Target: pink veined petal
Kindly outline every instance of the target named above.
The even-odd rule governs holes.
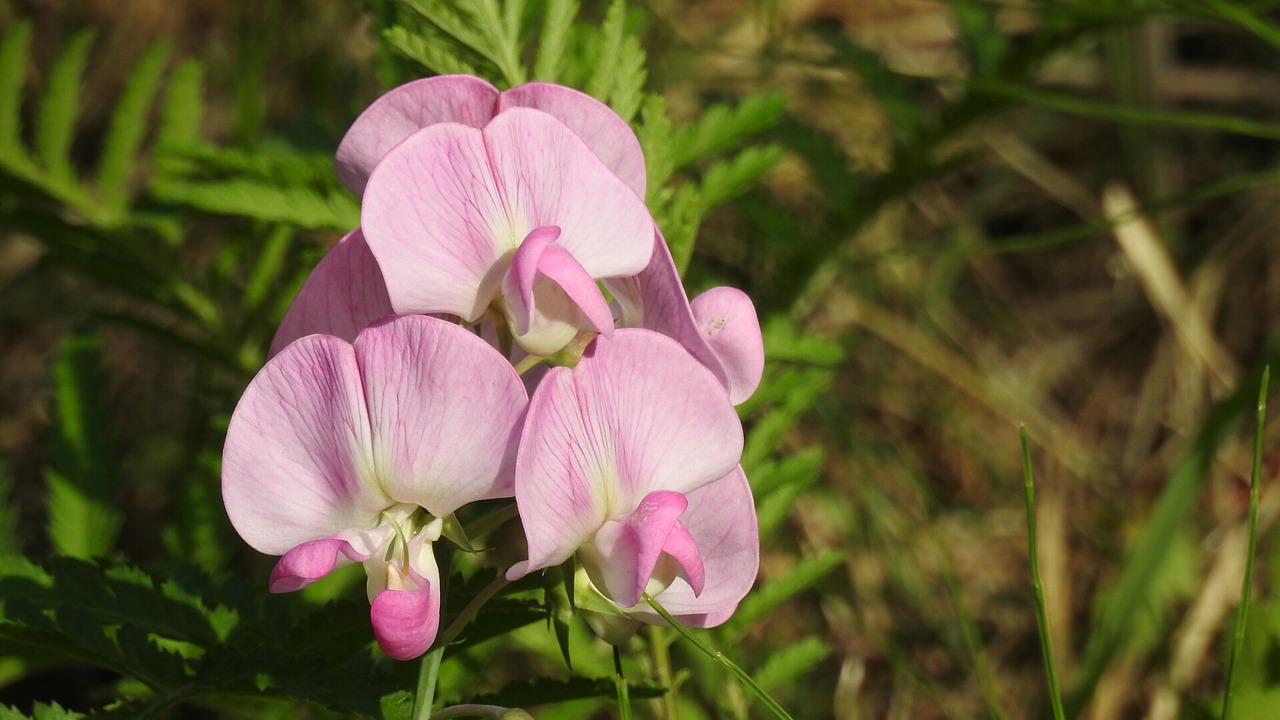
[[[700,588],[703,575],[703,563],[695,543],[678,520],[688,505],[685,497],[678,492],[658,491],[646,496],[632,513],[624,517],[607,521],[595,536],[593,546],[608,593],[617,604],[623,607],[631,607],[640,601],[664,551],[670,545],[686,575],[697,579]]]
[[[480,78],[463,75],[445,75],[413,81],[387,92],[367,108],[352,125],[340,143],[335,158],[335,168],[339,178],[347,188],[357,195],[363,194],[370,175],[377,164],[390,149],[416,131],[434,124],[445,122],[459,123],[476,128],[482,127],[494,116],[498,90]]]
[[[359,228],[345,235],[317,264],[286,313],[273,339],[268,357],[273,357],[294,340],[312,334],[334,335],[351,343],[363,328],[380,318],[393,312],[381,272]]]
[[[527,403],[526,391],[517,373],[503,357],[477,336],[450,322],[423,316],[404,316],[374,325],[360,334],[355,346],[371,422],[373,464],[393,501],[420,505],[439,518],[449,514],[465,503],[512,495],[514,456]]]
[[[759,528],[750,486],[740,466],[721,479],[686,494],[689,506],[680,519],[696,542],[704,562],[705,583],[701,593],[696,593],[684,578],[677,578],[656,599],[683,624],[699,627],[713,627],[727,620],[754,584],[759,566]],[[650,623],[665,624],[646,604],[628,614]]]
[[[373,475],[372,440],[361,380],[353,346],[335,337],[315,335],[294,342],[269,361],[245,390],[230,420],[223,452],[222,485],[224,503],[232,524],[249,545],[266,554],[281,555],[302,543],[330,536],[346,529],[376,526],[379,512],[391,504]]]
[[[701,593],[705,586],[705,566],[696,542],[692,535],[682,523],[677,521],[662,548],[663,553],[670,556],[679,564],[685,580],[697,595]]]
[[[574,131],[599,158],[642,199],[646,194],[646,174],[644,156],[637,137],[628,124],[608,106],[591,96],[561,85],[543,82],[533,82],[512,88],[502,93],[498,101],[498,112],[514,107],[532,108],[548,113]]]
[[[436,639],[440,617],[440,606],[439,593],[435,583],[429,583],[419,588],[402,590],[388,589],[378,594],[371,603],[370,617],[376,640],[384,652],[393,659],[404,661],[415,659],[425,653]]]
[[[643,271],[634,277],[606,280],[605,284],[614,296],[621,308],[621,326],[646,328],[672,338],[712,372],[727,391],[730,383],[720,359],[701,332],[695,320],[677,270],[665,240],[655,228],[654,233],[654,249],[649,263]]]
[[[363,232],[381,267],[393,307],[400,313],[451,313],[473,323],[482,315],[500,289],[507,265],[503,260],[535,227],[556,226],[562,230],[558,242],[593,279],[629,275],[644,269],[652,253],[652,221],[642,201],[568,128],[541,111],[517,107],[498,116],[481,131],[448,122],[417,131],[386,154],[368,181],[362,209]]]
[[[538,263],[539,272],[556,283],[580,311],[588,324],[588,328],[611,338],[614,327],[612,313],[599,287],[595,281],[569,253],[557,244],[551,244],[544,252]]]
[[[362,230],[383,274],[392,306],[399,313],[449,313],[474,323],[483,313],[499,290],[505,266],[501,261],[536,225],[512,216],[507,201],[494,178],[482,131],[454,123],[439,123],[413,133],[385,155],[367,181],[362,206]]]
[[[517,455],[516,498],[528,540],[529,563],[508,573],[509,577],[563,562],[610,518],[629,514],[649,492],[664,490],[685,493],[722,477],[735,466],[742,452],[742,430],[736,414],[716,378],[673,341],[648,330],[624,329],[593,341],[575,368],[552,368],[530,401],[528,418]]]
[[[531,228],[555,225],[562,230],[557,242],[595,279],[636,274],[646,266],[652,253],[652,219],[644,203],[573,131],[547,113],[526,108],[513,108],[500,113],[483,130],[491,168],[509,215],[509,224],[517,233],[512,242],[519,242]]]
[[[752,301],[743,291],[728,287],[715,287],[692,299],[691,309],[702,336],[715,352],[725,371],[731,401],[736,405],[748,399],[758,387],[763,374],[765,358],[763,341],[758,319]]]
[[[336,568],[354,562],[362,562],[368,559],[391,532],[391,527],[379,527],[372,531],[343,533],[330,537],[303,543],[287,551],[276,564],[271,574],[269,585],[270,592],[277,593],[296,591],[323,577]]]
[[[534,289],[534,283],[538,270],[538,265],[544,252],[560,234],[560,229],[554,226],[538,227],[529,233],[514,254],[511,265],[504,277],[503,286],[503,296],[515,320],[515,333],[521,335],[528,333],[536,311]]]

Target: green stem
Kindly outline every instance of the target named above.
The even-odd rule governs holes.
[[[646,592],[642,598],[673,628],[702,652],[726,669],[745,686],[780,720],[793,720],[789,714],[758,685],[754,681],[750,676],[735,663],[718,651],[713,650],[703,644],[684,626],[680,623],[653,598]]]
[[[615,688],[616,688],[620,720],[632,720],[632,711],[629,696],[629,690],[628,685],[622,670],[620,653],[620,649],[617,645],[613,645],[613,654],[615,674]]]
[[[515,369],[519,375],[523,375],[529,370],[546,361],[546,357],[535,355],[529,355],[515,365]]]
[[[1043,589],[1039,573],[1033,476],[1028,433],[1024,424],[1020,429],[1026,501],[1026,510],[1030,567],[1037,610],[1037,618],[1051,701],[1055,720],[1064,720],[1065,714],[1057,679],[1055,663]]]
[[[465,627],[475,616],[483,605],[508,583],[504,575],[500,575],[483,589],[469,602],[446,630],[438,636],[436,643],[438,647],[444,647],[453,642]]]
[[[443,709],[431,716],[431,720],[451,720],[457,718],[483,718],[497,720],[505,718],[532,717],[522,711],[499,706],[470,704],[463,704]]]
[[[442,659],[445,643],[437,642],[424,658],[421,664],[417,689],[411,716],[411,720],[429,720],[432,715],[432,709],[440,664]]]
[[[659,680],[665,688],[662,699],[665,720],[678,720],[678,698],[671,665],[668,641],[661,626],[653,625],[648,628],[650,639],[652,656]]]
[[[1251,595],[1253,568],[1257,539],[1257,517],[1259,501],[1261,464],[1265,418],[1267,389],[1269,383],[1270,365],[1263,368],[1258,400],[1254,444],[1253,464],[1251,475],[1247,533],[1247,551],[1244,578],[1242,582],[1241,598],[1236,617],[1232,649],[1229,663],[1221,719],[1230,720],[1234,696],[1234,675],[1243,642]]]

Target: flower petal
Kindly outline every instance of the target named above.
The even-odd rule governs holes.
[[[617,300],[621,310],[620,326],[645,328],[672,338],[712,372],[727,391],[729,382],[719,357],[703,336],[695,320],[677,270],[665,240],[655,228],[653,253],[647,267],[634,277],[606,280],[605,284]]]
[[[302,588],[323,577],[337,567],[346,565],[352,562],[363,562],[372,555],[393,529],[385,526],[361,533],[343,533],[330,537],[303,543],[291,549],[282,556],[273,569],[269,584],[270,593],[291,592]]]
[[[405,316],[374,325],[360,334],[354,346],[363,379],[372,430],[373,464],[387,492],[396,502],[419,504],[437,517],[447,516],[463,504],[480,500],[511,496],[514,455],[527,402],[525,389],[515,370],[483,340],[455,324],[424,316]]]
[[[665,489],[683,494],[722,477],[735,466],[742,452],[742,429],[732,405],[715,377],[672,340],[647,330],[617,330],[612,340],[599,336],[587,349],[576,368],[553,368],[535,391],[517,458],[516,497],[528,540],[530,561],[508,577],[564,561],[609,519],[629,515],[649,493]]]
[[[273,339],[268,357],[272,357],[292,341],[310,334],[334,335],[351,343],[363,328],[380,318],[393,312],[381,271],[358,227],[349,233],[322,258],[301,288],[282,321]]]
[[[400,313],[450,313],[472,323],[478,319],[499,289],[503,268],[498,261],[536,226],[514,222],[489,167],[488,152],[480,130],[453,123],[441,123],[415,132],[386,154],[369,178],[362,203],[362,229],[371,250],[381,268],[393,308]]]
[[[480,78],[464,75],[445,75],[413,81],[389,91],[368,107],[355,121],[342,140],[336,153],[335,168],[338,176],[345,186],[357,195],[363,194],[368,178],[379,161],[390,149],[416,131],[431,125],[444,122],[460,123],[476,128],[482,127],[494,116],[498,90]]]
[[[756,391],[762,377],[765,359],[763,341],[758,319],[752,301],[743,291],[728,287],[715,287],[694,298],[691,303],[692,314],[703,337],[715,353],[725,372],[731,401],[736,405],[745,401]]]
[[[353,346],[335,337],[314,335],[296,341],[267,363],[246,389],[230,420],[223,452],[222,485],[224,503],[232,524],[249,545],[266,554],[280,555],[305,542],[325,538],[346,529],[376,526],[378,513],[391,503],[374,479],[371,446],[371,432]]]
[[[429,583],[417,589],[401,590],[387,589],[378,594],[371,603],[370,617],[376,640],[386,654],[396,660],[407,661],[419,657],[429,649],[436,638],[440,617],[440,601],[437,583]]]
[[[656,599],[684,624],[699,627],[711,627],[724,623],[754,584],[759,564],[759,528],[750,486],[742,470],[739,466],[720,480],[687,493],[688,508],[680,518],[697,544],[705,565],[705,584],[700,594],[684,579],[678,577]],[[650,623],[666,624],[645,604],[629,613]]]
[[[560,228],[553,226],[535,228],[527,235],[514,254],[511,265],[504,277],[503,286],[504,299],[514,318],[513,328],[518,335],[528,333],[536,312],[534,284],[538,271],[538,266],[544,253],[560,234]]]
[[[574,131],[599,158],[642,199],[646,194],[646,176],[644,156],[637,137],[625,120],[605,104],[585,93],[557,84],[541,82],[532,82],[512,88],[502,93],[498,101],[498,112],[514,107],[532,108],[548,113]]]
[[[630,607],[639,602],[648,585],[662,554],[669,544],[680,555],[676,558],[687,574],[696,577],[701,584],[703,565],[696,546],[678,520],[687,507],[687,500],[678,492],[658,491],[648,494],[630,515],[607,521],[596,534],[591,553],[612,600],[622,607]]]

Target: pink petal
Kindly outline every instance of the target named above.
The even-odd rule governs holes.
[[[364,547],[358,548],[341,535],[303,543],[291,549],[282,556],[272,571],[269,584],[270,593],[291,592],[302,588],[323,577],[337,567],[353,562],[364,562],[376,549],[378,543],[356,543]],[[384,537],[389,532],[381,532]]]
[[[371,603],[370,617],[376,640],[386,654],[396,660],[405,661],[414,659],[425,653],[435,640],[440,618],[440,606],[438,589],[430,583],[420,588],[407,590],[388,589],[378,594]]]
[[[612,313],[601,291],[595,281],[582,267],[572,255],[558,245],[553,244],[546,249],[538,263],[538,269],[541,274],[552,280],[560,287],[581,313],[586,320],[587,328],[611,337],[614,328]]]
[[[336,337],[315,335],[297,340],[266,364],[245,390],[231,418],[223,451],[222,487],[224,503],[233,526],[250,546],[266,554],[280,555],[301,544],[349,529],[376,526],[379,512],[391,504],[374,477],[370,428],[359,371],[352,346]]]
[[[447,516],[463,504],[489,498],[511,497],[514,454],[527,402],[524,386],[511,365],[482,339],[455,324],[424,316],[404,316],[369,327],[356,339],[355,350],[364,384],[372,430],[372,464],[386,491],[394,501],[420,505],[437,517]]]
[[[390,149],[416,131],[431,125],[444,122],[460,123],[476,128],[482,127],[494,116],[498,90],[480,78],[462,75],[445,75],[413,81],[389,91],[367,108],[353,124],[341,142],[336,154],[335,167],[339,178],[347,188],[358,195],[363,194],[368,178],[379,161]]]
[[[712,627],[725,622],[754,584],[759,564],[759,529],[750,487],[743,470],[739,466],[720,480],[687,493],[688,508],[680,519],[695,540],[705,565],[705,584],[700,594],[684,579],[678,578],[656,598],[665,608],[684,624],[699,627]],[[629,614],[651,623],[664,624],[659,616],[647,608],[647,603]]]
[[[545,251],[560,234],[560,228],[553,226],[536,228],[529,233],[516,251],[503,282],[503,294],[515,320],[515,332],[521,336],[529,331],[535,312],[534,282],[537,275],[539,263]]]
[[[724,368],[731,400],[736,406],[751,396],[759,385],[764,369],[764,345],[758,319],[752,302],[746,294],[734,288],[716,286],[693,299],[691,309],[702,336],[713,350]]]
[[[675,340],[714,374],[727,391],[729,387],[729,381],[721,362],[715,351],[708,343],[695,320],[677,270],[664,238],[654,229],[654,249],[649,263],[643,271],[634,277],[609,280],[605,283],[621,307],[621,327],[640,327],[660,333]]]
[[[632,513],[624,517],[607,521],[597,533],[593,545],[609,595],[621,607],[630,607],[639,602],[665,549],[669,546],[678,553],[677,560],[688,575],[698,578],[700,584],[703,572],[703,564],[695,543],[678,520],[688,505],[685,497],[678,492],[658,491],[646,496]]]
[[[518,107],[500,115],[481,131],[455,124],[440,124],[418,131],[387,153],[368,181],[362,211],[363,230],[372,251],[381,266],[393,307],[400,313],[449,313],[474,323],[499,292],[508,257],[534,228],[556,226],[562,230],[558,242],[593,279],[629,275],[644,269],[652,253],[652,221],[643,202],[618,179],[572,131],[545,113]]]
[[[349,233],[322,258],[301,288],[281,323],[272,342],[268,357],[273,357],[292,341],[310,334],[334,335],[350,342],[354,340],[359,331],[376,320],[393,312],[381,272],[359,228]]]
[[[516,497],[528,540],[530,562],[507,576],[561,563],[610,519],[630,514],[649,493],[662,490],[685,493],[722,477],[737,464],[742,448],[742,430],[736,415],[717,379],[673,341],[649,330],[617,330],[612,340],[598,336],[575,368],[553,368],[534,393],[517,459]]]
[[[638,139],[627,123],[605,104],[585,93],[553,83],[532,82],[504,91],[498,101],[498,112],[514,107],[532,108],[548,113],[566,125],[586,143],[611,171],[621,178],[641,199],[646,194],[646,177],[644,157]]]

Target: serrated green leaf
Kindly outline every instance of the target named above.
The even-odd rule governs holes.
[[[132,177],[137,165],[137,155],[147,129],[150,111],[156,96],[169,51],[166,43],[154,43],[148,48],[126,80],[123,92],[116,106],[104,144],[98,175],[99,190],[109,210],[119,217],[123,215],[127,205]]]
[[[645,53],[638,38],[630,35],[625,37],[619,54],[618,67],[609,103],[616,113],[629,123],[633,119],[641,104],[644,96],[643,88],[647,79],[647,61]]]
[[[55,453],[46,475],[48,494],[46,506],[48,515],[47,530],[50,541],[59,553],[81,558],[102,555],[112,549],[123,518],[111,502],[116,489],[111,434],[112,423],[107,396],[108,379],[102,361],[101,340],[95,335],[77,335],[62,342],[52,368],[56,426]]]
[[[84,71],[87,64],[88,55],[96,34],[90,29],[77,34],[68,44],[49,72],[49,78],[41,103],[35,135],[37,155],[51,176],[66,183],[73,183],[75,174],[70,155],[71,147],[80,106],[79,102]]]
[[[0,706],[0,720],[81,720],[87,716],[83,714],[65,709],[56,703],[49,705],[37,702],[33,707],[33,714],[29,716],[24,714],[14,707],[6,706]]]
[[[533,79],[548,82],[559,81],[570,30],[579,8],[577,0],[546,0],[539,42],[534,64]]]
[[[773,168],[782,157],[782,148],[774,145],[749,147],[728,160],[715,163],[709,167],[703,178],[701,185],[701,213],[704,215],[715,207],[743,193],[766,173]]]
[[[21,122],[22,88],[25,77],[31,31],[30,22],[22,22],[11,28],[0,42],[0,159],[15,159],[20,162],[26,161],[26,155],[22,148],[21,137]]]
[[[156,133],[156,146],[182,147],[197,144],[200,139],[200,130],[204,116],[203,66],[196,60],[188,60],[181,63],[170,76]]]
[[[401,690],[384,696],[379,700],[382,720],[411,720],[414,701],[414,694],[407,691]]]
[[[447,51],[444,43],[438,42],[421,32],[413,32],[401,26],[393,26],[383,32],[383,39],[404,56],[416,62],[428,70],[437,74],[463,74],[476,75],[480,74],[474,65]]]
[[[743,139],[767,129],[779,121],[785,105],[785,98],[779,93],[752,95],[736,105],[721,104],[710,107],[695,122],[677,129],[672,138],[674,168],[679,169],[698,161],[724,152],[739,144]]]
[[[845,552],[837,549],[828,549],[820,554],[800,559],[790,571],[781,577],[765,582],[745,598],[725,628],[730,637],[739,638],[755,623],[771,613],[792,597],[811,588],[825,576],[845,561]]]
[[[830,651],[825,642],[810,634],[798,642],[771,653],[768,660],[754,675],[755,682],[766,690],[790,685],[830,655]]]
[[[586,93],[606,102],[610,99],[613,91],[623,44],[626,16],[626,8],[624,0],[615,0],[608,9],[603,22],[595,33],[594,58],[593,71],[586,87]]]
[[[475,49],[491,59],[501,72],[508,87],[525,83],[525,72],[520,59],[520,50],[521,18],[523,14],[524,0],[507,0],[500,12],[496,0],[482,0],[475,5],[480,22],[478,26],[484,37],[484,45]]]
[[[839,343],[815,334],[802,334],[798,332],[794,323],[785,317],[777,316],[768,319],[764,324],[763,331],[766,357],[767,361],[799,362],[830,367],[834,367],[844,361],[844,352]]]
[[[666,112],[665,99],[658,95],[649,95],[644,100],[641,110],[641,124],[636,132],[645,157],[647,172],[646,200],[652,205],[657,204],[661,191],[675,169],[675,160],[672,144],[673,124]]]

